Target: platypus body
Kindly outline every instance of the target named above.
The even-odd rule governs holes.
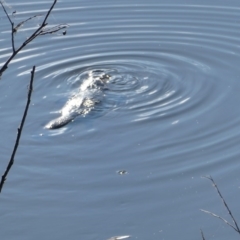
[[[95,107],[95,105],[101,101],[103,97],[103,92],[106,88],[106,85],[111,77],[107,74],[106,74],[101,71],[94,71],[96,72],[91,72],[85,80],[83,80],[78,92],[69,99],[63,107],[60,112],[61,116],[49,122],[44,128],[51,129],[56,129],[60,128],[64,126],[75,119],[79,115],[85,116],[88,113]]]

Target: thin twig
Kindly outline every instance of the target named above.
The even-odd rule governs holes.
[[[45,26],[46,21],[51,12],[55,5],[57,1],[58,0],[54,0],[54,1],[51,7],[47,13],[44,20],[42,24],[42,27]]]
[[[218,218],[225,222],[225,223],[231,227],[236,231],[239,232],[237,228],[236,228],[225,219],[216,214],[206,210],[201,209],[199,210],[213,216],[214,217]]]
[[[41,16],[41,14],[37,14],[39,15],[35,15],[31,17],[30,17],[27,19],[21,22],[15,27],[14,27],[13,31],[14,31],[15,34],[22,25],[23,27],[23,24],[27,22],[28,21],[29,21],[34,18]]]
[[[4,11],[6,15],[7,16],[10,23],[13,24],[13,23],[6,10],[2,1],[0,1],[0,5],[1,4]]]
[[[211,176],[207,177],[209,176],[205,176],[202,178],[205,178],[209,180],[213,183],[213,185],[217,191],[217,192],[229,214],[233,221],[234,225],[230,224],[227,220],[219,216],[218,215],[208,211],[200,209],[200,210],[213,216],[220,219],[225,222],[225,223],[231,227],[240,234],[240,230],[236,221],[231,211],[223,197],[219,189],[218,188],[218,187]]]
[[[2,1],[0,1],[0,3],[9,21],[11,25],[11,36],[12,48],[13,54],[15,51],[14,36],[14,23],[11,19],[9,15],[6,10]],[[1,70],[0,72],[0,77],[1,75]]]
[[[43,30],[39,35],[53,34],[53,33],[58,32],[58,31],[68,27],[68,25],[66,24],[60,24],[51,28],[45,29],[44,28],[44,32]]]
[[[14,163],[14,159],[19,143],[21,135],[24,125],[25,121],[28,111],[31,100],[31,96],[33,88],[33,83],[35,71],[35,66],[33,66],[31,73],[31,78],[28,91],[28,96],[26,105],[25,109],[21,122],[20,126],[18,129],[18,131],[16,140],[12,154],[10,160],[6,169],[3,175],[2,176],[0,184],[0,193],[2,190],[2,188],[9,172],[11,168]]]
[[[202,229],[200,229],[202,238],[202,240],[206,240],[203,233]]]

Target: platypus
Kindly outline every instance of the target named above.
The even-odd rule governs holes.
[[[78,92],[69,99],[63,107],[60,112],[61,116],[53,120],[46,124],[45,128],[50,129],[58,129],[72,121],[79,115],[83,115],[84,116],[94,108],[96,104],[102,100],[103,96],[103,92],[106,88],[106,84],[110,81],[110,75],[106,74],[101,71],[95,71],[89,73],[87,78],[83,80],[82,84],[81,84]]]

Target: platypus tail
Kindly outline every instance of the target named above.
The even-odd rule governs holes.
[[[72,121],[73,121],[74,117],[72,116],[73,117],[68,116],[68,117],[61,116],[59,117],[55,119],[54,119],[48,123],[45,127],[45,128],[53,130],[56,129],[60,128]]]

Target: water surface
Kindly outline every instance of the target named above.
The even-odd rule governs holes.
[[[13,168],[10,173],[1,195],[0,222],[2,239],[105,239],[119,235],[131,235],[133,239],[201,239],[200,228],[204,231],[206,239],[237,239],[237,234],[218,220],[200,212],[201,207],[228,218],[227,214],[210,183],[201,179],[202,175],[210,174],[214,177],[234,214],[240,221],[239,204],[240,110],[238,106],[240,101],[239,63],[240,59],[240,3],[236,1],[184,1],[131,1],[88,1],[64,0],[58,2],[49,20],[49,24],[68,24],[67,35],[55,34],[38,38],[20,53],[4,74],[0,83],[0,144],[1,154],[0,171],[4,171],[11,153],[25,104],[32,65],[37,65],[31,105]],[[59,111],[69,99],[77,93],[84,80],[95,70],[111,75],[111,80],[102,94],[101,102],[87,114],[77,116],[74,121],[59,129],[51,131],[44,128],[49,121],[59,116]],[[17,23],[33,15],[45,13],[53,1],[35,1],[21,2],[13,1],[8,3],[17,13],[14,18]],[[11,51],[9,23],[1,10],[0,35],[0,63],[4,62]],[[27,38],[40,22],[42,18],[37,18],[23,26],[16,35],[16,40],[19,44]],[[126,170],[127,174],[117,174],[121,170]]]

